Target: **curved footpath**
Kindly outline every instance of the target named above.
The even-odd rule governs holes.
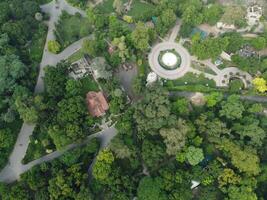
[[[82,45],[84,38],[74,43],[65,49],[64,51],[57,55],[53,54],[48,51],[48,41],[55,39],[54,33],[55,25],[58,21],[61,14],[63,10],[67,11],[70,14],[80,13],[83,17],[87,16],[85,12],[77,8],[71,6],[64,0],[58,0],[57,2],[53,1],[47,4],[40,6],[42,11],[49,14],[50,18],[48,22],[48,31],[45,45],[39,71],[38,79],[35,88],[35,93],[40,93],[44,91],[44,84],[43,80],[44,74],[44,70],[45,66],[50,65],[55,65],[62,60],[67,58],[76,51],[80,49]],[[56,157],[60,156],[63,152],[55,152],[37,160],[27,164],[28,165],[23,165],[21,162],[25,156],[27,151],[31,136],[36,125],[32,124],[23,123],[13,150],[9,158],[9,162],[7,166],[0,172],[0,182],[11,182],[19,179],[20,174],[25,172],[35,165],[44,162],[48,161]],[[113,127],[94,135],[97,136],[101,139],[101,146],[107,145],[110,140],[115,134],[114,127]],[[67,147],[67,150],[73,148],[78,145],[76,144]]]

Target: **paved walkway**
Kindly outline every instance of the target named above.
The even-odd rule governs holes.
[[[43,80],[44,74],[44,67],[48,65],[55,65],[62,60],[65,59],[81,47],[82,42],[85,38],[78,41],[71,45],[58,55],[53,54],[48,51],[48,40],[54,40],[55,38],[53,33],[55,29],[55,24],[57,23],[60,16],[63,10],[67,11],[70,14],[74,14],[77,12],[83,16],[87,16],[85,12],[71,6],[64,0],[58,0],[58,2],[53,1],[47,4],[41,6],[41,10],[46,13],[50,14],[50,19],[48,22],[48,30],[46,42],[43,53],[42,60],[40,64],[38,79],[35,88],[35,93],[40,93],[44,91],[44,84]],[[21,162],[25,155],[27,150],[30,139],[28,138],[31,136],[35,126],[30,124],[24,123],[22,126],[12,153],[9,158],[9,164],[1,171],[0,176],[0,181],[4,181],[10,179],[7,177],[14,177],[18,178],[20,174],[25,171],[25,166],[21,164]]]

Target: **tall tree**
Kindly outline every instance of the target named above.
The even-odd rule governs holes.
[[[134,31],[132,32],[131,37],[134,45],[136,49],[143,51],[147,50],[149,46],[149,32],[147,26],[146,28],[143,22],[138,22]]]

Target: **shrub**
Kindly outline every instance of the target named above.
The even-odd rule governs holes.
[[[48,41],[48,50],[53,53],[57,54],[60,50],[61,48],[60,44],[56,41],[55,40],[52,40]]]

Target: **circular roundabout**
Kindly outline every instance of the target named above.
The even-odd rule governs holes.
[[[174,42],[164,42],[158,44],[154,47],[149,55],[149,64],[152,70],[159,76],[163,78],[173,80],[182,77],[185,73],[189,71],[191,62],[190,55],[186,49],[179,44],[178,44]]]

